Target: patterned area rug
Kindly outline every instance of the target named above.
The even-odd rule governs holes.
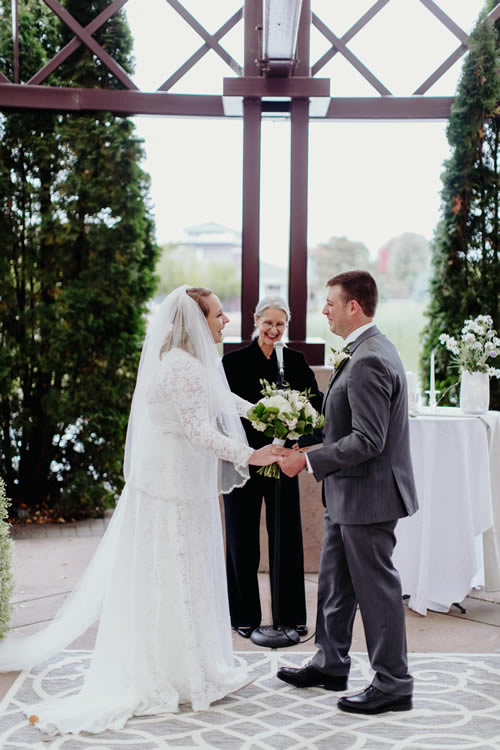
[[[51,694],[80,682],[88,659],[88,651],[66,651],[30,673],[22,673],[0,705],[0,750],[43,750],[149,750],[207,748],[222,750],[392,750],[426,749],[479,750],[486,748],[500,750],[500,654],[410,654],[411,671],[415,678],[414,711],[402,713],[390,713],[369,717],[343,713],[337,709],[336,702],[340,694],[317,689],[297,690],[274,677],[278,666],[299,666],[311,656],[303,652],[292,651],[239,653],[252,668],[253,684],[213,705],[209,711],[196,713],[186,708],[177,714],[133,718],[120,733],[108,732],[98,735],[67,735],[49,739],[28,723],[20,709],[24,703],[34,703],[47,687]],[[371,680],[366,654],[354,654],[348,693],[352,693],[364,688]]]

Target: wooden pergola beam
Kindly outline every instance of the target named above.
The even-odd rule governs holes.
[[[65,112],[92,111],[109,111],[123,115],[165,115],[193,117],[225,117],[221,96],[170,94],[159,92],[124,91],[120,90],[73,88],[0,84],[0,109],[35,109]]]
[[[320,97],[329,97],[330,91],[330,79],[293,76],[288,78],[276,77],[253,77],[225,78],[223,86],[223,96],[260,97],[286,97],[297,98]]]
[[[105,110],[124,115],[165,115],[193,117],[225,117],[222,96],[180,94],[102,89],[91,89],[19,85],[10,84],[0,84],[0,109],[42,109],[65,112]],[[448,119],[454,97],[435,97],[425,96],[397,97],[391,96],[366,98],[332,97],[325,118],[311,116],[311,120],[352,119]],[[284,102],[289,109],[290,102]]]
[[[448,119],[450,115],[454,97],[441,97],[421,96],[399,97],[389,96],[385,97],[360,98],[334,97],[330,99],[330,104],[325,119],[392,119],[396,120],[415,119]]]

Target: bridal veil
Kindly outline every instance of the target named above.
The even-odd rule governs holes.
[[[131,409],[126,439],[124,468],[125,480],[129,479],[135,465],[141,465],[141,457],[152,448],[148,412],[148,397],[165,354],[172,349],[184,350],[201,362],[207,386],[208,409],[212,423],[225,435],[240,443],[248,444],[226,380],[217,349],[204,315],[197,302],[185,293],[189,286],[185,284],[167,296],[154,313],[144,342]],[[0,671],[4,672],[29,668],[41,663],[69,645],[99,619],[102,607],[111,585],[111,574],[124,528],[127,504],[134,501],[134,492],[127,492],[127,483],[110,523],[96,552],[80,581],[49,625],[37,633],[24,638],[9,637],[0,644]],[[219,491],[228,492],[234,487],[243,485],[248,477],[248,467],[224,460],[219,462]]]

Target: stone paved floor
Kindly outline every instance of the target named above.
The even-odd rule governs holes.
[[[28,634],[36,631],[52,618],[67,594],[79,578],[97,546],[109,519],[107,518],[64,525],[16,526],[12,532],[16,542],[14,553],[14,569],[16,580],[12,625],[19,633]],[[465,615],[454,609],[448,614],[429,612],[424,618],[407,608],[406,617],[409,650],[415,653],[442,652],[483,653],[500,653],[500,598],[479,590],[471,592],[463,604],[467,611]],[[317,591],[317,574],[306,574],[306,589],[309,630],[313,634]],[[271,619],[268,575],[263,573],[260,577],[261,595],[263,606],[263,624],[269,624]],[[362,626],[358,615],[355,622],[353,652],[366,650]],[[92,648],[95,637],[95,626],[75,642],[74,648]],[[234,650],[258,650],[252,642],[233,634]],[[0,676],[0,698],[4,695],[16,676],[12,673]],[[302,651],[315,651],[313,638],[297,646]]]

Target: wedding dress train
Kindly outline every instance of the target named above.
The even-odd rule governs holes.
[[[147,429],[141,429],[142,443],[136,446],[133,464],[113,518],[82,580],[49,627],[35,635],[18,642],[12,639],[0,645],[0,667],[3,671],[33,666],[68,645],[96,619],[100,620],[95,648],[82,690],[69,697],[48,698],[26,710],[40,718],[36,725],[45,732],[100,732],[106,729],[120,729],[131,716],[177,711],[180,704],[189,703],[194,710],[206,709],[211,703],[248,683],[247,665],[234,663],[227,596],[217,479],[218,457],[245,467],[253,449],[228,438],[212,425],[208,415],[205,372],[199,361],[182,349],[172,349],[164,357],[147,398]],[[245,417],[250,404],[234,396],[238,413]]]

